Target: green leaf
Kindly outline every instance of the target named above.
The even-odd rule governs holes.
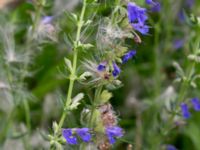
[[[88,20],[83,24],[86,26],[92,23],[92,20]]]
[[[53,129],[54,133],[58,131],[59,127],[57,123],[57,122],[54,121],[53,124]]]
[[[73,43],[72,37],[68,34],[64,33],[64,37],[63,35],[65,43],[71,47],[72,47]]]
[[[200,63],[200,57],[196,55],[194,55],[192,54],[188,56],[188,59],[194,61],[198,63]]]
[[[72,72],[72,65],[70,60],[66,58],[64,58],[65,63],[68,68],[69,71]]]
[[[95,46],[91,44],[85,44],[79,43],[78,48],[82,49],[83,50],[87,50]]]
[[[87,77],[91,77],[92,75],[92,73],[90,72],[85,72],[81,75],[80,75],[79,79],[82,81],[85,81]]]
[[[72,100],[72,102],[70,106],[69,107],[70,110],[73,110],[77,108],[78,106],[79,104],[80,106],[80,99],[81,101],[84,97],[84,94],[83,93],[79,93],[79,94],[75,96]]]
[[[100,98],[102,103],[105,103],[109,101],[112,96],[112,93],[108,92],[110,91],[104,90],[101,94]]]
[[[183,70],[180,65],[176,62],[173,62],[173,66],[175,67],[177,72],[179,76],[183,77],[185,74]]]

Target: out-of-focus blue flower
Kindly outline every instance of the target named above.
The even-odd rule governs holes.
[[[104,71],[106,68],[106,64],[108,63],[105,62],[103,62],[99,64],[97,68],[98,71]]]
[[[145,22],[148,18],[146,13],[146,9],[144,8],[142,8],[138,6],[134,3],[133,2],[129,2],[127,7],[128,13],[128,18],[130,23],[139,23],[137,22],[144,24]]]
[[[160,12],[161,8],[161,6],[159,2],[155,2],[154,5],[153,4],[151,8],[152,12]]]
[[[70,144],[74,145],[79,143],[77,143],[77,139],[73,134],[72,129],[63,129],[62,132],[63,137],[65,138],[67,143]]]
[[[187,119],[191,117],[191,115],[189,111],[188,105],[185,103],[181,103],[181,106],[180,104],[183,118]]]
[[[177,148],[175,146],[171,145],[167,145],[166,148],[166,150],[177,150]]]
[[[151,5],[153,3],[155,3],[151,0],[145,0],[146,4]]]
[[[191,101],[192,104],[195,111],[200,111],[200,100],[197,98],[193,98]]]
[[[138,23],[133,23],[132,26],[135,30],[139,31],[141,34],[146,35],[149,31],[149,26],[148,26],[144,24]]]
[[[112,127],[107,127],[106,130],[106,134],[110,143],[110,144],[114,144],[116,140],[114,139],[117,138],[124,136],[123,135],[123,129],[117,126],[110,126]]]
[[[177,39],[173,41],[173,45],[174,49],[181,49],[179,48],[183,47],[185,41],[182,39]]]
[[[180,23],[184,23],[186,21],[186,17],[183,10],[180,10],[178,14],[178,19]]]
[[[125,63],[130,59],[136,55],[136,51],[134,50],[132,50],[130,51],[124,55],[122,59],[122,63]]]
[[[89,142],[91,139],[91,134],[89,132],[89,128],[80,128],[76,129],[76,132],[79,137],[85,142]]]
[[[185,4],[187,8],[188,7],[191,9],[194,5],[195,1],[193,0],[185,0]]]
[[[113,63],[113,69],[112,73],[114,77],[117,77],[121,71],[120,69],[114,61]]]
[[[146,0],[146,4],[150,5],[151,6],[151,10],[154,12],[159,12],[161,8],[161,7],[160,3],[156,1],[155,3],[153,0]]]

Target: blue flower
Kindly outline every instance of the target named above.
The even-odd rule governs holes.
[[[161,6],[159,2],[155,2],[154,5],[153,4],[151,8],[152,12],[159,12],[161,10]]]
[[[144,24],[138,23],[133,23],[132,26],[135,30],[139,31],[141,34],[146,35],[149,31],[149,26],[148,26]]]
[[[103,62],[99,64],[97,68],[98,71],[104,71],[106,68],[106,64],[108,63],[105,62]]]
[[[130,51],[124,55],[122,59],[122,63],[125,63],[130,59],[136,55],[136,51],[134,50],[132,50]]]
[[[177,150],[177,148],[175,146],[171,145],[167,145],[166,148],[166,150]]]
[[[200,111],[200,102],[198,98],[193,98],[191,101],[192,104],[195,111]]]
[[[138,6],[134,3],[133,2],[129,2],[127,7],[128,13],[128,18],[130,23],[136,23],[140,22],[140,23],[144,24],[145,22],[148,18],[146,14],[146,9],[144,8],[142,8]]]
[[[123,129],[117,126],[110,126],[112,127],[107,127],[106,130],[106,134],[110,143],[110,144],[114,144],[116,140],[114,139],[117,138],[124,136],[123,135]]]
[[[154,3],[152,0],[145,0],[146,4],[150,5]]]
[[[186,103],[181,103],[181,106],[180,104],[183,118],[187,119],[191,117],[191,115],[189,111],[188,106]]]
[[[120,69],[114,61],[113,63],[113,68],[112,75],[115,77],[117,77],[121,71]]]
[[[91,134],[89,132],[89,128],[80,128],[76,129],[76,132],[79,137],[85,142],[89,142],[91,139]]]
[[[74,145],[79,143],[77,143],[77,138],[73,135],[72,130],[73,129],[63,129],[62,132],[63,137],[65,138],[67,143],[70,144]]]
[[[185,5],[190,8],[190,9],[194,6],[195,2],[194,0],[185,0]]]
[[[175,41],[174,39],[173,45],[174,49],[179,49],[183,47],[185,41],[182,39],[176,39]]]

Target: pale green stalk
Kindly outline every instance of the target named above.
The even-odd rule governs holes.
[[[58,125],[58,130],[57,128],[56,135],[57,133],[62,127],[66,117],[67,113],[66,109],[68,108],[71,103],[72,99],[72,93],[74,85],[74,81],[75,81],[77,77],[76,76],[77,63],[78,53],[78,49],[77,49],[79,45],[80,41],[80,37],[81,31],[84,21],[84,16],[86,8],[86,0],[83,1],[83,6],[81,12],[80,18],[77,25],[76,42],[75,40],[73,51],[74,49],[73,61],[71,74],[69,80],[70,80],[69,82],[69,86],[67,94],[67,97],[65,103],[65,109],[62,114],[61,118]]]

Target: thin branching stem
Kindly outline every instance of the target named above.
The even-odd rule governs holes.
[[[67,94],[67,97],[65,103],[65,108],[69,108],[68,107],[70,104],[72,100],[72,93],[74,85],[74,81],[76,80],[76,72],[77,66],[78,50],[78,46],[80,42],[80,37],[81,31],[83,24],[84,20],[84,16],[86,8],[86,1],[84,0],[83,2],[83,6],[81,12],[80,18],[77,25],[76,42],[75,40],[73,51],[74,49],[73,62],[72,71],[70,77],[69,86]],[[67,113],[67,112],[65,109],[62,114],[61,118],[58,125],[58,130],[55,132],[58,132],[62,127],[66,117]]]

